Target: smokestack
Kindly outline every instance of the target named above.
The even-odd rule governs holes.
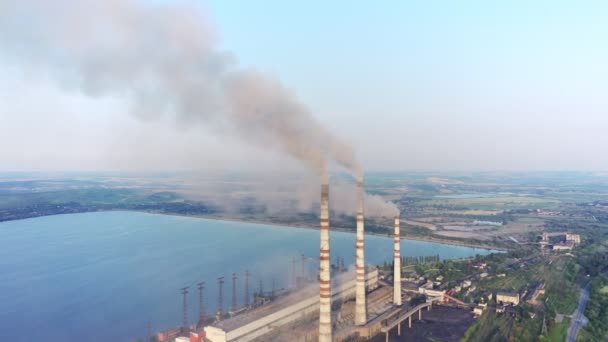
[[[321,184],[320,224],[320,307],[319,330],[319,342],[332,342],[331,304],[331,286],[330,263],[329,219],[329,181],[328,176],[324,175]]]
[[[357,229],[356,236],[356,301],[355,324],[358,325],[365,325],[367,322],[366,307],[365,273],[365,252],[364,229],[363,200],[364,193],[363,190],[363,181],[362,177],[358,179],[357,186],[358,206],[356,224]]]
[[[401,264],[400,241],[400,219],[397,215],[394,220],[394,277],[394,297],[393,301],[395,305],[402,306],[401,285]]]

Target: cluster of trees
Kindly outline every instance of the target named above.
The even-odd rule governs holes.
[[[117,210],[128,210],[147,211],[171,214],[198,215],[205,214],[212,214],[220,212],[220,208],[212,204],[189,200],[176,201],[178,195],[168,192],[159,192],[148,196],[144,193],[132,190],[116,189],[94,189],[65,190],[40,193],[30,193],[13,195],[17,200],[13,203],[4,203],[0,210],[0,222],[5,221],[52,215]],[[0,196],[0,202],[8,200]]]
[[[598,341],[604,341],[608,336],[608,276],[605,275],[600,277],[592,282],[590,298],[584,315],[589,319],[589,324],[585,329],[592,337]]]

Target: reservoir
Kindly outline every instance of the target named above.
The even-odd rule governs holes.
[[[190,286],[188,297],[188,314],[190,323],[195,323],[199,313],[197,282],[205,281],[205,304],[207,313],[216,312],[218,293],[217,278],[223,276],[226,281],[223,288],[225,310],[231,305],[233,272],[237,274],[237,299],[240,306],[244,301],[244,277],[246,269],[250,272],[249,285],[250,292],[271,290],[274,278],[275,290],[290,286],[294,267],[292,260],[296,258],[296,272],[301,273],[302,264],[307,275],[312,277],[318,268],[319,231],[268,225],[129,212],[98,212],[94,213],[52,216],[0,223],[0,341],[128,341],[144,337],[149,323],[153,332],[177,326],[182,322],[182,299],[179,288]],[[422,256],[439,255],[441,259],[465,258],[495,252],[489,250],[419,241],[402,240],[402,256]],[[355,262],[355,234],[331,232],[331,262],[335,264],[339,256],[347,267]],[[366,236],[366,256],[368,264],[381,264],[392,259],[392,239],[388,237]]]

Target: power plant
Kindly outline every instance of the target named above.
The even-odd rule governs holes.
[[[400,216],[394,217],[393,256],[392,282],[383,279],[378,269],[365,264],[365,211],[363,177],[357,179],[356,217],[355,268],[347,271],[342,258],[338,257],[336,265],[331,264],[329,189],[329,177],[323,175],[321,185],[320,208],[320,244],[318,285],[313,277],[306,277],[305,263],[308,258],[302,255],[301,275],[296,274],[296,257],[289,258],[286,274],[287,289],[275,289],[275,277],[272,278],[272,291],[264,293],[261,277],[259,293],[255,293],[253,304],[249,302],[249,279],[252,274],[247,270],[243,278],[245,291],[244,307],[239,308],[236,299],[238,275],[232,274],[232,303],[230,312],[223,312],[223,289],[224,277],[218,278],[218,313],[214,320],[210,317],[205,318],[203,311],[202,293],[203,283],[199,283],[200,299],[200,315],[199,324],[188,328],[187,333],[193,332],[211,342],[250,341],[314,341],[327,342],[369,338],[385,332],[387,340],[390,330],[396,327],[400,335],[402,321],[408,319],[409,327],[415,313],[422,318],[422,308],[430,309],[433,302],[444,299],[440,297],[429,297],[426,302],[412,308],[402,305]],[[184,312],[184,326],[187,319]],[[186,306],[184,294],[184,311]]]

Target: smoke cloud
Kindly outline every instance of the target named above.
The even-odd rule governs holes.
[[[172,115],[179,124],[188,126],[194,124],[212,125],[262,148],[278,150],[304,163],[323,177],[327,161],[339,164],[355,175],[360,172],[352,147],[327,130],[316,120],[306,106],[278,80],[256,70],[240,68],[234,55],[219,50],[215,34],[209,19],[201,10],[190,2],[163,4],[145,4],[139,1],[115,0],[54,0],[0,0],[0,55],[21,66],[27,72],[40,73],[52,78],[61,87],[96,97],[109,96],[122,98],[130,104],[132,113],[143,120]],[[375,199],[367,200],[368,211],[374,207]]]
[[[322,170],[325,160],[331,160],[353,171],[355,167],[354,153],[351,147],[322,127],[303,104],[277,80],[254,70],[239,69],[234,56],[217,50],[213,31],[201,10],[187,3],[159,5],[148,5],[126,0],[83,1],[3,0],[0,5],[0,37],[3,52],[12,54],[25,67],[39,67],[48,72],[63,86],[78,89],[91,96],[111,95],[124,97],[132,106],[132,112],[139,117],[148,118],[163,115],[173,115],[178,121],[188,124],[199,122],[218,125],[231,129],[240,137],[265,148],[278,149],[318,170]]]
[[[319,211],[319,178],[306,175],[299,174],[290,180],[275,175],[275,182],[264,179],[265,175],[256,175],[247,180],[237,180],[232,183],[222,182],[211,182],[207,180],[192,180],[182,186],[178,192],[188,199],[199,200],[215,205],[230,213],[240,213],[239,203],[247,202],[269,215],[275,216],[311,213]],[[354,216],[359,205],[358,196],[356,185],[348,181],[334,178],[330,186],[330,210],[334,214]],[[399,215],[399,208],[393,203],[387,201],[380,196],[364,193],[365,212],[366,218],[390,218]],[[174,191],[172,186],[165,190]]]

